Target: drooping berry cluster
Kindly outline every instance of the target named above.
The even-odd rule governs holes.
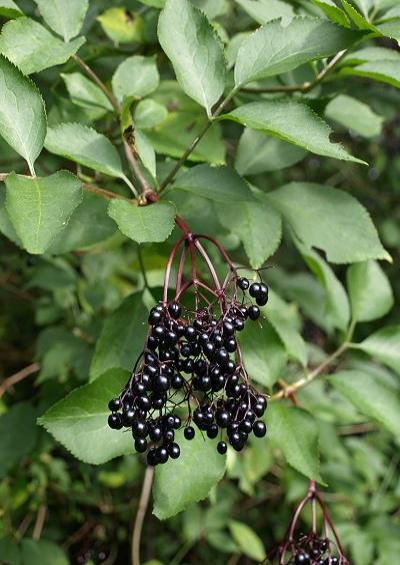
[[[267,427],[261,419],[267,406],[266,398],[251,385],[243,364],[237,334],[243,330],[248,320],[255,321],[261,316],[259,306],[266,305],[268,298],[268,287],[262,282],[252,282],[239,275],[229,259],[229,271],[223,285],[219,282],[208,255],[196,236],[187,231],[184,236],[175,244],[167,266],[163,301],[151,310],[148,320],[148,333],[143,351],[126,386],[119,396],[108,403],[111,413],[108,420],[110,427],[116,429],[131,428],[136,451],[147,454],[148,465],[157,465],[180,456],[180,447],[175,440],[175,431],[184,426],[183,436],[188,440],[193,440],[197,429],[209,438],[221,437],[216,448],[223,455],[227,450],[227,440],[235,450],[242,450],[250,434],[263,438]],[[174,301],[167,301],[168,284],[173,256],[181,242],[185,242],[179,265]],[[210,270],[215,289],[198,279],[193,257],[195,251],[200,252]],[[183,267],[187,248],[191,251],[191,278],[183,282]],[[194,292],[193,305],[189,305],[181,299],[190,287]],[[181,419],[185,410],[184,423]]]
[[[278,565],[349,565],[349,562],[344,555],[342,547],[328,510],[324,502],[316,489],[315,482],[310,480],[310,487],[305,497],[299,504],[293,516],[287,532],[285,541],[271,552],[270,557],[271,563]],[[294,535],[304,508],[309,504],[311,505],[312,515],[312,531],[307,534]],[[322,514],[322,526],[323,536],[319,536],[317,525],[317,506]]]

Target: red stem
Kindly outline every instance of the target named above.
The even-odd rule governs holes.
[[[163,303],[165,307],[168,300],[168,289],[171,271],[172,266],[174,258],[178,249],[182,242],[186,240],[189,234],[184,233],[175,243],[170,253],[167,264],[165,274],[164,282]]]

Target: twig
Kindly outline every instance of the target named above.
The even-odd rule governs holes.
[[[32,538],[37,541],[40,539],[43,529],[45,521],[47,510],[47,509],[46,505],[42,504],[39,508],[36,519],[33,531]]]
[[[150,497],[154,475],[154,467],[147,465],[146,469],[138,508],[135,520],[132,538],[132,565],[140,565],[140,547],[142,528]]]
[[[334,56],[331,60],[317,76],[313,81],[307,81],[302,84],[292,85],[283,85],[279,87],[253,88],[243,88],[242,91],[250,93],[285,93],[300,92],[305,93],[309,92],[322,82],[327,75],[331,72],[340,60],[344,57],[348,50],[342,50]]]
[[[137,244],[137,247],[138,259],[142,275],[145,288],[151,293],[151,290],[148,281],[144,263],[140,245],[141,244]]]
[[[14,374],[3,381],[0,386],[0,399],[4,393],[14,385],[19,382],[23,380],[29,376],[39,371],[40,367],[39,363],[35,362]]]
[[[87,183],[83,183],[82,186],[86,191],[94,193],[108,200],[117,199],[122,199],[128,201],[132,203],[132,200],[127,198],[123,196],[107,190],[101,188],[95,185]]]
[[[118,113],[120,112],[120,106],[118,101],[94,71],[76,54],[72,54],[72,58],[82,69],[98,86],[103,92],[107,98],[110,102],[115,112]]]

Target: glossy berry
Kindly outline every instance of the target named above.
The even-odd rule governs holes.
[[[186,440],[191,440],[194,438],[195,434],[195,429],[191,426],[187,426],[184,430],[184,436]]]
[[[135,420],[132,425],[132,434],[133,434],[135,438],[144,438],[147,436],[148,432],[148,427],[146,422],[141,420]]]
[[[112,413],[108,418],[108,424],[110,428],[118,430],[122,428],[122,419],[120,414],[116,413]]]
[[[174,375],[171,381],[172,386],[176,389],[180,389],[183,385],[184,384],[184,380],[182,376],[178,373]]]
[[[163,433],[162,428],[159,426],[155,426],[149,429],[149,436],[151,440],[155,442],[159,441],[162,437]]]
[[[211,439],[213,439],[217,437],[218,433],[218,426],[215,424],[211,424],[207,430],[207,436]]]
[[[147,440],[143,438],[137,438],[135,441],[134,445],[135,449],[138,453],[144,453],[147,449],[148,443],[147,445]]]
[[[170,315],[173,319],[178,319],[180,316],[181,312],[181,308],[179,304],[175,302],[173,302],[168,305],[168,311]]]
[[[237,285],[240,289],[244,291],[248,289],[249,287],[249,281],[247,278],[243,277],[237,279]]]
[[[152,309],[149,315],[148,319],[148,323],[153,326],[158,324],[162,319],[162,313],[155,309]]]
[[[120,399],[118,398],[116,398],[109,401],[108,406],[109,410],[114,412],[118,411],[122,407],[122,403]]]
[[[248,315],[249,318],[254,321],[258,319],[260,315],[260,311],[258,307],[259,306],[253,305],[247,309]]]
[[[180,454],[180,448],[178,444],[177,443],[173,443],[168,447],[168,451],[169,455],[172,459],[176,459],[179,458]]]
[[[253,425],[253,432],[256,437],[260,438],[265,436],[266,434],[266,427],[265,423],[260,420],[256,421],[255,421]]]
[[[306,553],[302,553],[304,552],[297,554],[295,558],[295,565],[309,565],[310,561],[309,555]]]
[[[168,451],[166,447],[162,446],[161,446],[157,448],[156,449],[156,453],[157,459],[160,464],[162,464],[166,463],[169,457]]]
[[[156,451],[156,447],[155,449],[154,447],[150,449],[147,454],[147,461],[148,465],[153,466],[154,466],[158,463],[158,459]]]
[[[226,442],[222,441],[219,441],[217,445],[217,451],[222,455],[226,453],[227,451],[227,446]]]
[[[256,298],[259,294],[261,289],[260,284],[255,282],[251,284],[249,289],[249,293],[251,297]]]
[[[224,410],[218,410],[216,414],[216,422],[220,428],[226,428],[228,425],[230,421],[230,416],[228,411]]]

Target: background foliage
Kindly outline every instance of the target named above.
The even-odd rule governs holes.
[[[0,561],[13,564],[128,563],[132,527],[145,471],[128,435],[107,429],[107,400],[121,388],[142,346],[148,309],[159,296],[168,249],[178,234],[173,221],[177,211],[193,229],[216,236],[238,263],[255,268],[273,266],[262,274],[273,290],[261,324],[247,329],[241,340],[249,374],[273,397],[267,412],[268,437],[253,442],[243,454],[229,452],[226,461],[199,437],[184,449],[180,460],[157,469],[153,492],[153,515],[147,515],[142,543],[142,556],[150,563],[258,563],[283,536],[295,501],[303,496],[310,478],[319,481],[352,563],[396,564],[400,550],[399,496],[400,354],[399,284],[400,212],[399,156],[400,12],[397,0],[160,0],[122,1],[0,0],[0,158],[1,176],[0,193],[0,379]],[[296,383],[298,408],[283,398],[288,383]],[[152,204],[154,190],[162,199]]]

